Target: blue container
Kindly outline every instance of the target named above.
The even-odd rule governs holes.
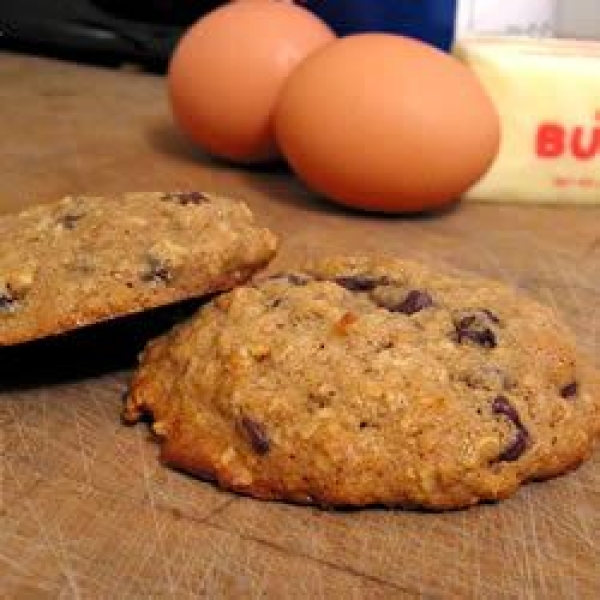
[[[434,45],[444,50],[449,50],[453,42],[455,27],[457,0],[308,0],[301,3],[323,19],[340,35],[362,32],[375,31],[399,34],[416,38]]]

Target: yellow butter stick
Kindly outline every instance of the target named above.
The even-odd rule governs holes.
[[[499,111],[502,127],[502,141],[499,155],[487,174],[465,194],[467,200],[530,203],[563,203],[600,204],[600,43],[567,40],[494,37],[473,37],[459,40],[453,52],[472,69],[480,79]]]

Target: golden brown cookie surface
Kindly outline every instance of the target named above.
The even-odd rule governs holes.
[[[410,262],[380,258],[333,258],[299,271],[238,288],[212,301],[191,320],[148,346],[133,381],[124,416],[131,423],[147,412],[162,443],[162,458],[170,465],[216,481],[224,487],[259,497],[329,505],[415,505],[436,508],[456,508],[512,495],[521,482],[554,476],[578,465],[589,453],[600,432],[600,395],[597,372],[579,360],[571,335],[551,311],[499,284],[476,278],[447,276]]]
[[[245,204],[212,194],[193,192],[133,193],[111,198],[91,197],[67,197],[57,203],[35,207],[19,214],[0,218],[0,346],[9,345],[57,333],[118,316],[229,288],[247,279],[273,257],[276,245],[275,237],[268,230],[258,227]]]

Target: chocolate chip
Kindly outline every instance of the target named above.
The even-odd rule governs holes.
[[[455,323],[455,339],[460,344],[467,340],[486,348],[495,348],[497,345],[497,336],[489,325],[490,323],[495,324],[499,324],[499,319],[490,311],[486,309],[481,310],[458,319]]]
[[[456,326],[460,328],[468,328],[475,324],[476,320],[476,316],[470,315],[459,320]]]
[[[385,277],[377,277],[365,274],[358,275],[345,275],[336,277],[334,281],[336,284],[352,292],[367,292],[372,290],[381,285],[389,285],[389,280]]]
[[[517,431],[513,440],[498,457],[498,462],[513,462],[519,459],[528,447],[530,438],[529,433],[523,424],[517,411],[504,396],[497,396],[492,403],[492,412],[496,415],[501,415],[505,417],[516,427]]]
[[[14,313],[20,308],[23,301],[26,296],[30,286],[19,279],[18,274],[11,283],[4,282],[0,284],[0,313]]]
[[[574,381],[569,384],[564,386],[560,391],[561,398],[568,399],[575,397],[578,394],[579,388],[578,382]]]
[[[162,200],[174,201],[182,205],[198,205],[210,201],[209,197],[201,192],[197,191],[184,191],[180,192],[174,192],[168,193],[162,196]]]
[[[491,310],[487,309],[481,309],[481,312],[485,315],[486,315],[489,320],[493,323],[498,325],[501,321],[500,320]]]
[[[502,415],[508,418],[518,429],[523,427],[518,413],[516,410],[504,396],[499,396],[494,399],[492,406],[492,412],[496,415]]]
[[[149,259],[149,267],[147,272],[142,277],[143,281],[150,282],[156,282],[166,284],[172,281],[173,275],[167,264],[153,258]]]
[[[485,328],[482,330],[473,330],[458,326],[456,330],[456,339],[461,345],[465,340],[469,340],[483,347],[490,348],[495,348],[497,345],[496,337],[493,331],[489,328]]]
[[[301,274],[288,274],[287,278],[290,284],[297,286],[303,286],[307,284],[311,281],[311,278],[305,275]]]
[[[167,283],[172,279],[172,273],[164,266],[160,266],[153,270],[152,277],[157,280]]]
[[[500,462],[513,462],[519,459],[528,447],[529,441],[529,435],[525,429],[518,430],[512,443],[499,455],[497,460]]]
[[[429,307],[433,306],[433,300],[429,293],[419,290],[411,290],[400,304],[392,307],[387,307],[389,311],[402,313],[408,315],[412,315],[421,311]]]
[[[307,275],[303,274],[291,273],[279,273],[273,275],[269,277],[269,280],[284,280],[294,286],[303,286],[309,283],[313,279]]]
[[[10,313],[15,311],[16,305],[16,299],[11,293],[9,289],[4,289],[0,294],[0,312]]]
[[[77,222],[83,218],[84,214],[65,214],[58,219],[58,223],[63,229],[71,230],[75,229]]]
[[[383,340],[375,346],[375,351],[377,352],[381,352],[392,349],[395,345],[393,341],[391,340]]]
[[[270,448],[270,442],[264,426],[250,417],[244,416],[241,420],[241,427],[248,438],[252,447],[256,453],[263,455],[269,452]]]

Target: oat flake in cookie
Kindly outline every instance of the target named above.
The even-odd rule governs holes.
[[[6,346],[62,332],[114,317],[228,289],[246,280],[273,257],[276,247],[275,237],[269,230],[259,227],[245,204],[216,195],[194,191],[180,192],[133,193],[111,198],[91,197],[68,197],[56,203],[34,207],[21,213],[0,218],[0,346]]]
[[[439,509],[462,507],[511,495],[523,481],[553,477],[578,465],[589,455],[600,430],[600,395],[597,372],[578,358],[571,335],[551,311],[499,284],[476,278],[449,276],[397,259],[337,258],[236,289],[213,300],[192,319],[148,345],[134,378],[123,416],[131,423],[148,413],[162,444],[162,457],[167,464],[217,482],[225,488],[267,499],[280,499],[333,506],[378,504],[427,507]]]

